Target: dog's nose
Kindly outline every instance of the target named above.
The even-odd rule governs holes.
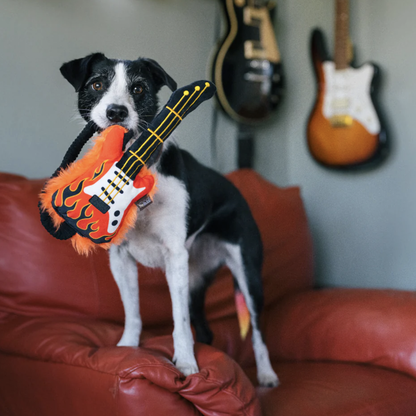
[[[128,109],[124,105],[120,105],[112,104],[107,107],[106,115],[109,120],[113,122],[119,122],[123,121],[127,118],[128,114]]]

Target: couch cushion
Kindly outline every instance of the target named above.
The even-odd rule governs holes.
[[[269,313],[266,331],[266,339],[269,344],[274,346],[272,354],[275,359],[284,360],[335,361],[363,363],[385,367],[408,374],[416,379],[416,296],[414,292],[394,290],[368,289],[324,289],[296,294],[283,300]]]
[[[2,175],[0,185],[0,251],[0,311],[29,315],[67,314],[72,315],[85,315],[107,319],[123,320],[123,312],[118,296],[114,296],[117,290],[107,266],[107,257],[104,252],[97,252],[97,255],[86,257],[79,256],[68,241],[59,241],[50,236],[40,224],[38,205],[38,196],[44,180],[30,180]]]
[[[237,363],[223,353],[209,346],[198,343],[194,349],[200,372],[185,378],[172,363],[173,345],[171,336],[156,337],[145,333],[140,348],[122,347],[118,348],[114,346],[121,334],[122,326],[97,320],[57,317],[34,318],[18,316],[9,316],[0,320],[0,415],[44,416],[137,415],[156,415],[171,414],[188,416],[260,416],[260,406],[253,386]]]
[[[281,382],[280,386],[274,389],[258,388],[257,391],[261,404],[263,416],[411,416],[416,414],[416,381],[403,374],[369,365],[364,365],[345,363],[311,362],[282,362],[273,364]],[[254,367],[249,373],[255,374]]]
[[[40,223],[37,205],[39,193],[44,180],[27,180],[19,176],[4,174],[0,176],[0,232],[2,236],[0,243],[0,311],[36,316],[55,314],[73,316],[84,316],[121,322],[124,318],[119,293],[110,273],[106,251],[100,249],[88,257],[78,256],[69,242],[56,240],[45,231]],[[306,218],[298,188],[281,189],[270,183],[251,170],[241,170],[228,175],[246,198],[259,225],[265,249],[264,280],[267,305],[273,304],[276,299],[288,293],[310,286],[312,274],[312,248]],[[140,292],[142,316],[145,326],[166,325],[171,324],[171,308],[169,292],[163,274],[158,270],[147,270],[140,267]],[[235,316],[232,278],[227,270],[222,270],[208,293],[207,306],[209,320]]]
[[[228,174],[228,179],[235,184],[247,201],[261,233],[264,251],[263,280],[266,307],[274,305],[279,298],[287,294],[312,287],[313,277],[313,251],[312,240],[304,207],[301,196],[300,187],[280,188],[268,181],[252,170],[244,169]]]

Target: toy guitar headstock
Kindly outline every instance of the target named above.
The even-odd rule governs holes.
[[[165,107],[167,110],[174,112],[181,121],[187,114],[193,111],[203,102],[211,98],[216,91],[216,87],[209,81],[200,80],[174,91]]]
[[[184,117],[193,111],[203,102],[211,98],[216,91],[216,87],[210,81],[200,80],[174,91],[166,104],[132,146],[128,150],[119,162],[117,166],[127,174],[132,180],[134,178],[159,145],[163,143],[180,123]]]

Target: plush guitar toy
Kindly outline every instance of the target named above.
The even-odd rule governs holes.
[[[113,125],[106,129],[96,138],[94,146],[83,158],[75,162],[83,146],[99,128],[90,121],[68,150],[60,166],[46,183],[40,195],[41,222],[49,233],[59,239],[70,239],[75,249],[80,253],[87,254],[97,245],[107,249],[112,244],[119,244],[127,232],[135,223],[137,211],[134,207],[135,202],[141,210],[151,203],[151,198],[155,191],[156,177],[144,166],[149,158],[169,136],[187,114],[194,110],[204,101],[212,97],[216,89],[214,85],[207,81],[198,81],[173,92],[168,102],[134,143],[125,151],[126,145],[134,135],[121,126]]]

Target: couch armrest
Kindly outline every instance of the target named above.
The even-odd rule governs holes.
[[[59,414],[63,416],[75,414],[82,415],[94,414],[123,416],[171,413],[185,415],[250,415],[260,416],[260,406],[254,388],[238,364],[221,351],[202,344],[196,344],[195,350],[200,372],[185,378],[171,362],[173,351],[172,338],[168,336],[154,337],[147,335],[139,348],[125,347],[114,347],[121,334],[122,328],[118,325],[106,322],[58,318],[31,318],[16,316],[7,316],[0,319],[0,364],[2,368],[0,375],[0,413],[8,414],[13,405],[13,414],[33,414],[15,410],[21,405],[40,410],[36,413],[46,416]],[[40,385],[44,390],[43,394],[39,392]],[[77,407],[82,401],[82,411]],[[32,387],[27,389],[28,379]]]
[[[268,313],[266,328],[266,339],[274,359],[283,360],[343,361],[372,364],[400,371],[416,377],[416,294],[412,292],[394,290],[360,289],[327,289],[304,292],[287,297],[273,307]]]

